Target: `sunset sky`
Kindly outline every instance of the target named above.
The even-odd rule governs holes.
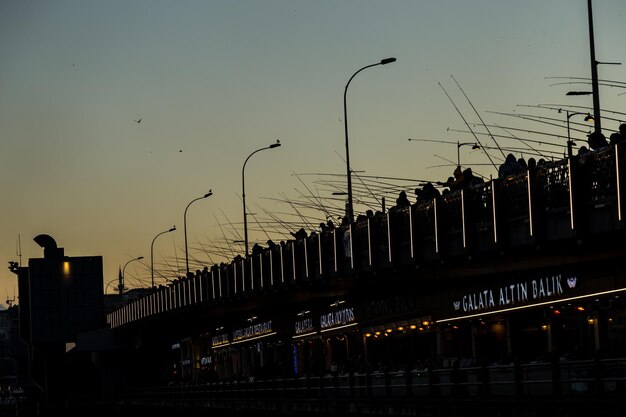
[[[185,269],[183,214],[188,203],[212,189],[213,197],[193,203],[186,214],[191,269],[219,262],[243,252],[243,240],[242,164],[253,151],[279,140],[283,146],[255,154],[245,166],[250,243],[284,239],[303,224],[302,216],[315,226],[329,213],[303,206],[324,206],[336,217],[344,203],[343,196],[332,196],[332,191],[345,191],[344,87],[354,71],[387,57],[396,57],[398,62],[368,69],[354,77],[347,93],[351,167],[363,179],[352,178],[364,200],[362,183],[374,186],[373,176],[400,178],[408,181],[379,180],[387,184],[387,208],[403,183],[412,201],[414,186],[421,180],[445,180],[453,172],[457,148],[455,142],[475,142],[463,119],[478,132],[486,132],[474,110],[451,76],[456,79],[492,132],[550,141],[566,146],[565,114],[556,109],[584,111],[593,104],[590,96],[565,96],[568,90],[591,90],[589,84],[562,84],[577,80],[551,77],[591,77],[586,0],[297,1],[293,0],[236,1],[5,0],[0,3],[0,189],[2,196],[0,223],[0,257],[4,263],[18,259],[18,236],[21,241],[22,265],[44,253],[32,239],[39,234],[50,234],[69,256],[103,255],[105,285],[117,278],[119,268],[135,257],[145,256],[125,269],[128,287],[150,286],[150,247],[154,236],[176,224],[177,231],[160,236],[154,243],[154,269],[169,278]],[[626,59],[626,2],[622,0],[594,1],[596,60],[624,65],[599,65],[599,77],[614,83],[600,88],[604,133],[608,137],[626,117]],[[483,152],[461,147],[462,162],[487,177],[497,173]],[[17,293],[15,276],[5,267],[0,274],[0,301]],[[584,144],[583,118],[572,117],[572,136]],[[492,112],[538,115],[543,123]],[[518,139],[501,139],[500,147],[525,147]],[[561,137],[532,134],[510,128],[549,132]],[[449,144],[406,140],[410,138],[454,142]],[[494,141],[483,135],[484,145],[495,146]],[[493,159],[500,162],[502,154],[493,150]],[[369,207],[357,203],[356,214]],[[369,194],[383,195],[382,187]]]

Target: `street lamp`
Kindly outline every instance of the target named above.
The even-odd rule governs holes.
[[[460,158],[460,149],[462,146],[471,145],[473,150],[478,149],[480,149],[480,147],[477,143],[473,142],[469,142],[461,143],[457,142],[457,166],[460,167],[461,167]]]
[[[353,206],[352,189],[351,172],[349,154],[348,126],[347,115],[347,93],[350,83],[355,76],[362,71],[368,68],[380,65],[384,65],[395,62],[396,58],[386,58],[377,63],[368,65],[360,69],[353,74],[347,83],[344,92],[344,120],[345,136],[346,158],[347,178],[348,200],[347,214],[351,224],[354,220],[353,215]]]
[[[242,193],[243,209],[244,231],[245,255],[248,256],[248,242],[247,219],[247,214],[245,198],[245,168],[248,161],[254,154],[263,150],[276,148],[281,146],[279,139],[276,142],[270,145],[256,150],[249,155],[244,162],[242,169]]]
[[[187,211],[190,205],[194,202],[202,199],[207,198],[212,195],[212,190],[208,190],[210,191],[206,194],[191,201],[187,206],[184,212],[184,238],[185,248],[186,266],[186,270],[187,276],[189,273],[188,251],[187,236],[187,223],[186,221]]]
[[[122,273],[120,277],[119,276],[118,290],[119,296],[123,293],[125,281],[125,269],[128,264],[134,261],[140,260],[145,258],[142,256],[136,258],[132,259],[127,262],[126,263],[122,269]]]
[[[570,112],[569,110],[565,110],[566,114],[567,124],[567,143],[568,157],[572,158],[573,154],[573,147],[574,143],[571,139],[570,132],[570,118],[576,115],[585,115],[584,121],[594,120],[594,117],[589,114],[591,113],[577,112]],[[561,113],[563,109],[559,109],[559,113]]]
[[[176,230],[176,226],[173,226],[173,227],[160,233],[156,235],[152,241],[151,246],[151,285],[153,289],[155,287],[154,280],[153,256],[153,248],[155,240],[161,235],[166,233],[171,232]]]

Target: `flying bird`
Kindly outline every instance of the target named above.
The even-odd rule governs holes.
[[[134,121],[137,123],[141,123],[142,119],[142,118],[139,119]]]

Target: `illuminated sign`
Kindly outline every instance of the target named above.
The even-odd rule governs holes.
[[[255,324],[233,331],[232,336],[233,334],[232,341],[235,342],[250,338],[252,338],[268,334],[273,332],[272,327],[272,321],[268,321],[256,324]]]
[[[351,323],[355,322],[355,317],[353,308],[345,308],[330,313],[324,314],[320,316],[320,323],[321,329],[324,329],[341,326]]]
[[[212,362],[212,358],[211,356],[207,356],[205,357],[201,357],[200,360],[200,364],[203,366],[210,365]]]
[[[499,287],[469,293],[462,296],[461,299],[453,301],[453,306],[455,311],[460,311],[467,313],[477,312],[494,308],[499,308],[517,305],[532,302],[538,302],[544,299],[563,295],[566,290],[575,288],[577,284],[577,278],[574,276],[565,278],[560,274],[554,275],[528,281],[519,282]]]
[[[295,322],[295,334],[297,335],[314,332],[315,331],[312,318],[307,318],[302,320]]]
[[[227,333],[223,334],[220,334],[213,337],[212,336],[211,343],[212,347],[216,347],[225,345],[229,343],[229,339]]]

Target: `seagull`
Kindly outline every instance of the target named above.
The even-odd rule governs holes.
[[[137,123],[141,123],[142,119],[142,118],[139,119],[134,121]]]

